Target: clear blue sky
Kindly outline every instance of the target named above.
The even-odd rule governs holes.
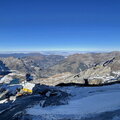
[[[61,49],[72,50],[120,50],[120,0],[0,0],[0,51],[26,51],[53,50],[57,50]]]

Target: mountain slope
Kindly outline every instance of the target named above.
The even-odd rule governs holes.
[[[51,86],[57,85],[63,83],[67,84],[72,83],[82,84],[91,85],[100,85],[109,83],[113,82],[120,81],[120,57],[115,57],[117,58],[113,58],[109,60],[102,62],[87,69],[78,73],[79,74],[75,74],[70,72],[66,72],[52,76],[48,78],[42,80],[41,78],[40,83],[48,85],[53,85]],[[86,82],[87,80],[87,84]]]
[[[45,70],[51,66],[55,65],[56,64],[57,64],[65,58],[62,56],[54,55],[50,55],[46,56],[48,55],[34,54],[29,54],[32,56],[28,56],[28,55],[24,57],[19,58],[15,57],[0,57],[0,59],[10,70],[19,71],[23,73],[29,73],[33,74],[39,78],[40,76],[41,78],[41,70]]]
[[[115,57],[119,57],[120,56],[120,52],[111,52],[109,53],[93,53],[77,54],[71,55],[69,56],[65,59],[60,62],[60,63],[55,65],[51,67],[45,72],[43,72],[43,74],[47,74],[48,76],[52,75],[66,72],[70,72],[76,74],[74,73],[78,73],[92,67],[97,64],[101,64],[99,63],[104,62],[111,59]]]

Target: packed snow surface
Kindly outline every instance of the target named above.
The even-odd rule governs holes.
[[[55,106],[50,106],[45,108],[41,108],[39,104],[35,105],[32,107],[26,109],[27,114],[36,116],[45,115],[76,115],[76,116],[78,115],[82,117],[87,115],[94,114],[98,113],[96,114],[102,113],[108,111],[112,111],[120,109],[120,98],[119,100],[120,92],[120,85],[118,84],[109,86],[95,87],[67,87],[61,88],[62,90],[67,91],[67,92],[72,94],[72,96],[67,105]]]

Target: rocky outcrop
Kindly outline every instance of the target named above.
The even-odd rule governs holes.
[[[108,60],[104,62],[102,62],[86,70],[82,71],[78,74],[74,75],[76,74],[66,73],[58,74],[54,76],[50,77],[46,79],[40,80],[40,83],[43,84],[51,85],[52,86],[57,85],[61,83],[67,84],[70,83],[75,83],[87,85],[99,85],[115,82],[120,80],[120,58],[118,57],[114,58]]]
[[[34,88],[33,89],[33,94],[40,94],[40,98],[41,98],[40,102],[40,106],[43,107],[51,106],[62,105],[67,104],[67,102],[69,94],[58,89],[57,88],[43,85],[36,84]]]
[[[0,79],[0,84],[12,84],[10,83],[15,84],[19,84],[21,82],[26,80],[26,74],[18,72],[16,73],[10,73],[7,75],[6,75]]]
[[[51,106],[64,105],[68,103],[67,99],[68,101],[68,98],[69,95],[68,94],[62,91],[58,90],[50,90],[44,94],[41,95],[40,106],[43,107]]]
[[[118,81],[120,79],[118,79],[120,75],[120,66],[119,62],[120,64],[120,59],[118,58],[113,58],[111,59],[106,61],[102,63],[101,64],[86,70],[86,71],[81,72],[79,75],[79,79],[82,80],[87,79],[89,83],[89,84],[93,84],[98,85],[107,83],[112,82]]]
[[[67,83],[71,81],[68,79],[68,78],[74,75],[68,72],[65,73],[57,74],[52,76],[48,78],[43,78],[36,81],[36,83],[44,84],[47,85],[54,86],[60,83],[66,83],[67,81]]]

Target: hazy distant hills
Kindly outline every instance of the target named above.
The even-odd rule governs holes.
[[[0,53],[0,57],[11,57],[20,58],[30,56],[45,56],[40,53]]]
[[[86,51],[47,51],[33,52],[29,52],[25,51],[21,52],[15,51],[17,52],[0,52],[0,57],[12,57],[10,56],[19,58],[23,57],[30,56],[36,56],[51,55],[55,55],[66,56],[64,57],[75,54],[88,53],[101,53],[98,51],[94,52]]]

